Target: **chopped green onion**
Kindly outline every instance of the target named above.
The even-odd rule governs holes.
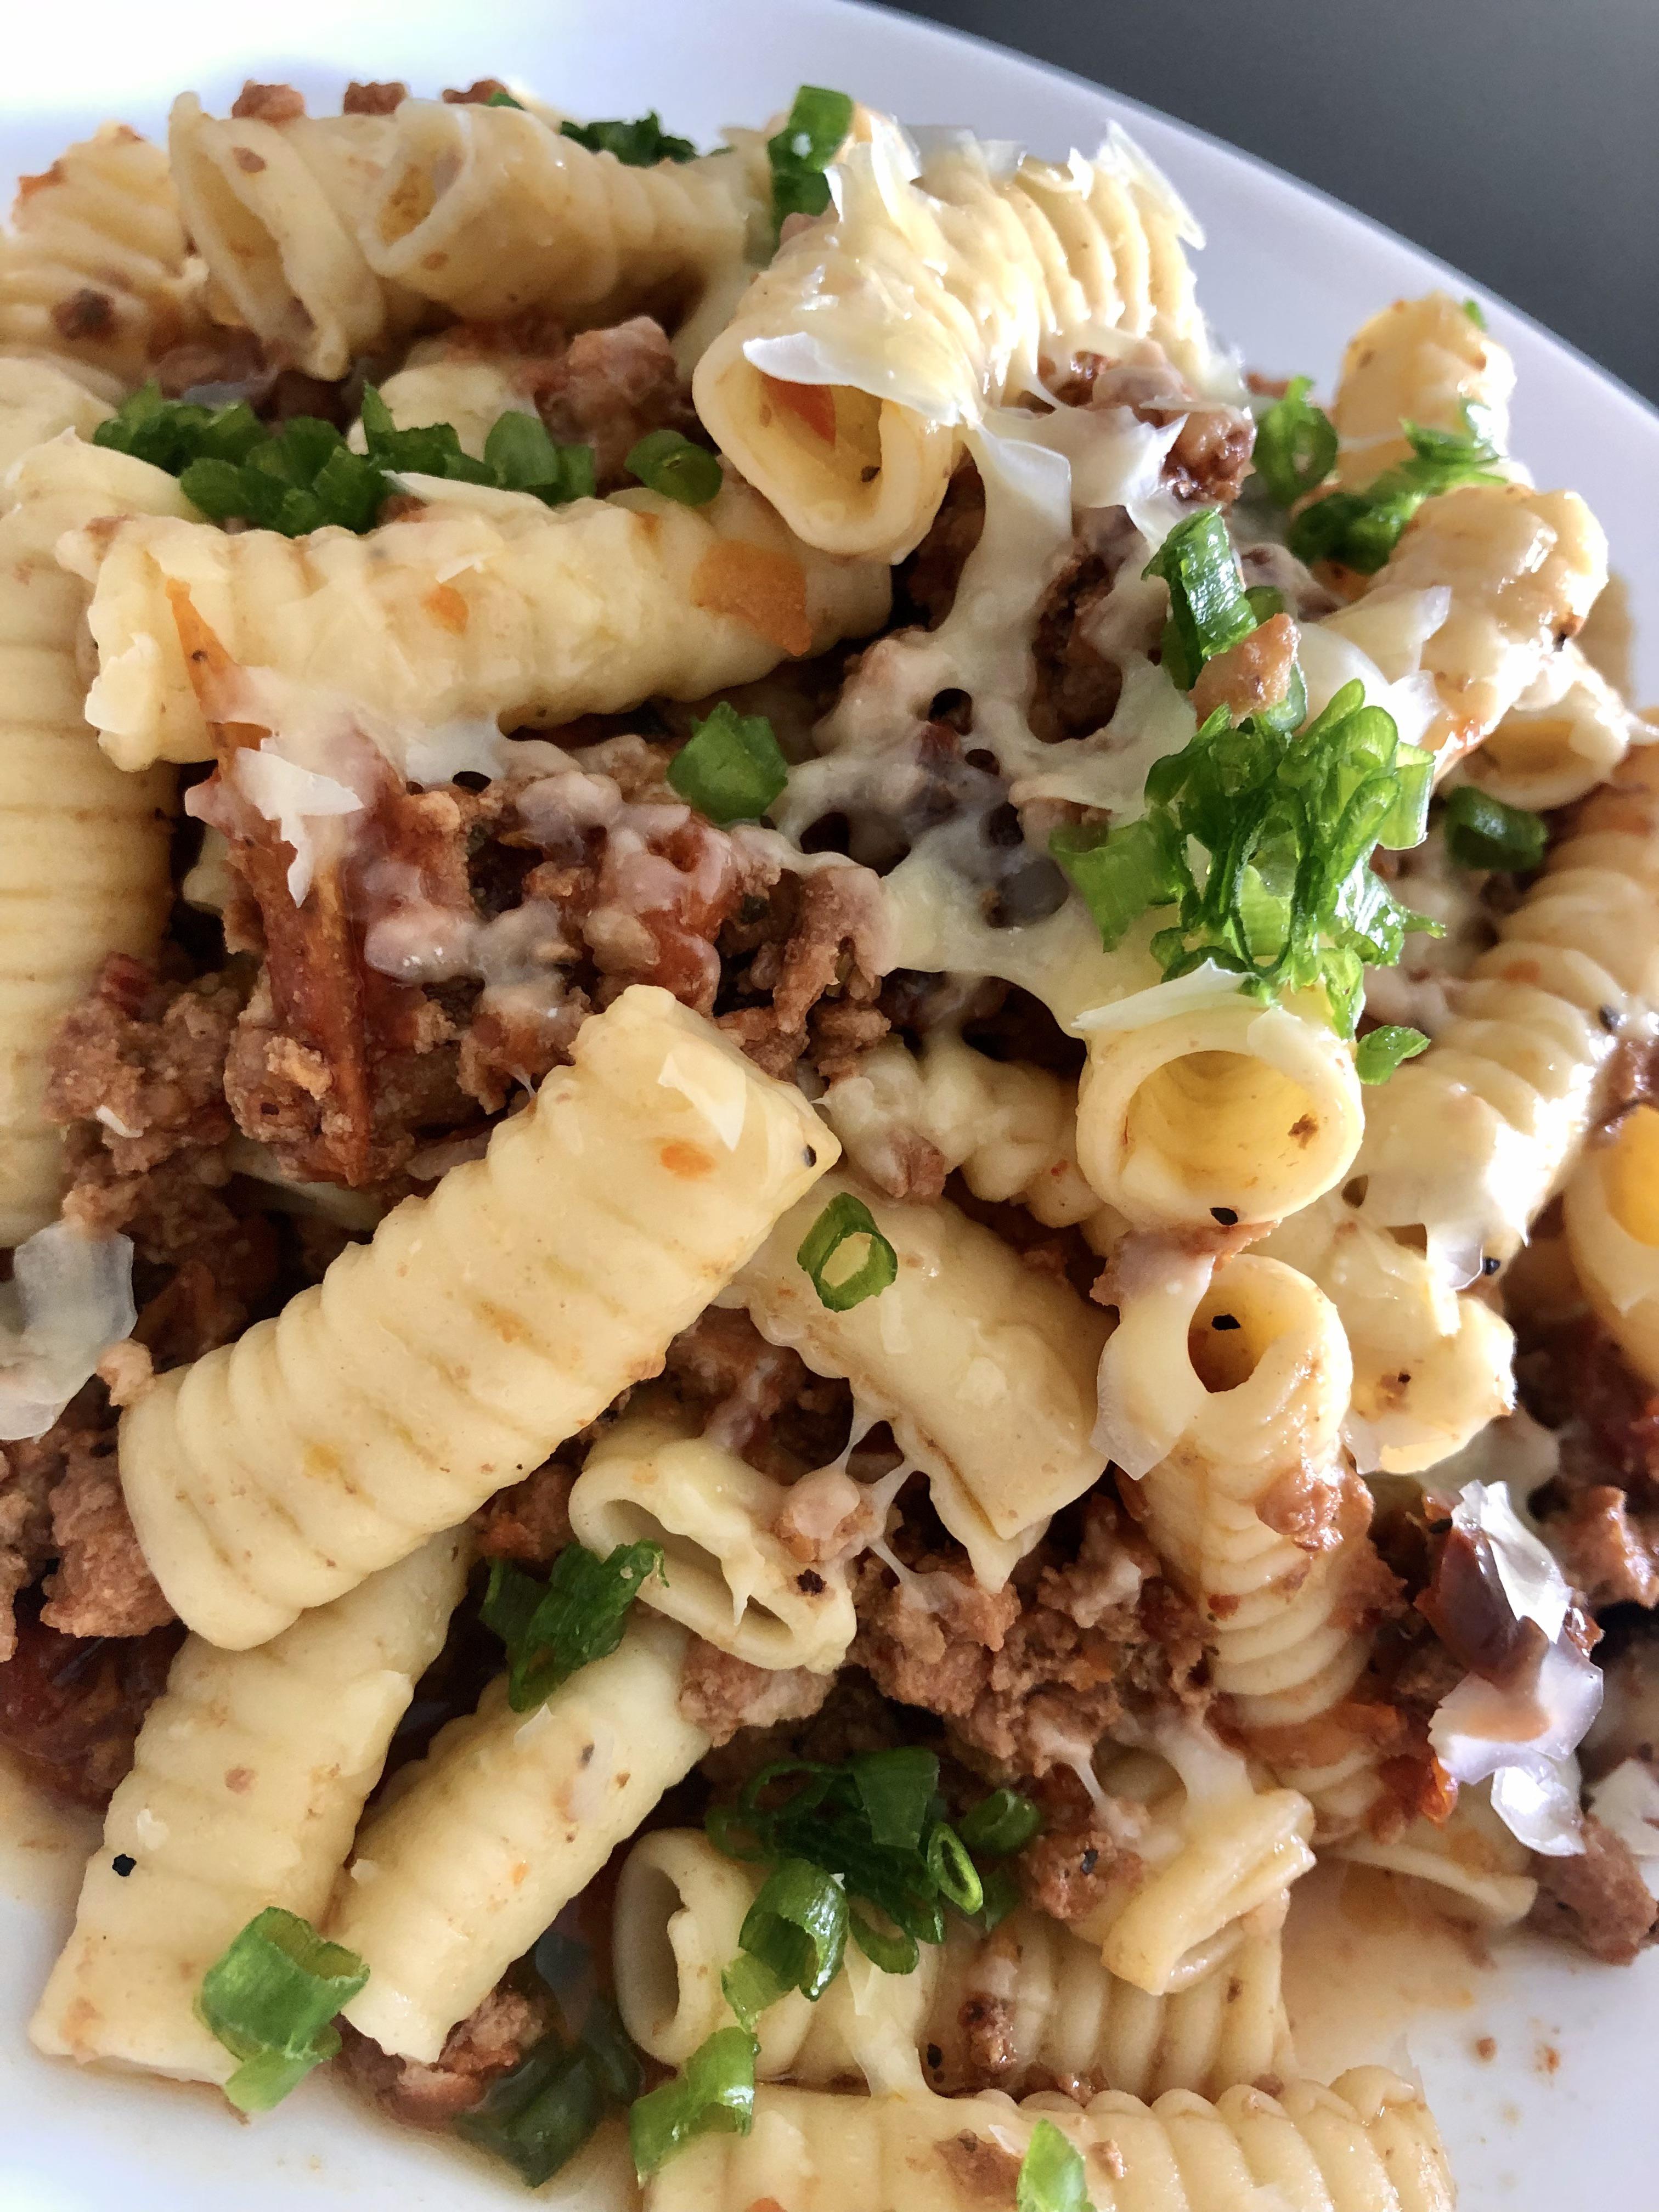
[[[718,456],[673,430],[664,428],[647,434],[631,448],[624,462],[628,471],[649,488],[688,507],[702,506],[714,499],[722,487],[723,473]]]
[[[515,1712],[538,1706],[581,1668],[616,1651],[622,1639],[627,1615],[640,1589],[652,1574],[663,1572],[663,1552],[654,1542],[642,1541],[617,1547],[603,1559],[574,1541],[559,1553],[545,1584],[507,1561],[495,1561],[481,1613],[482,1620],[506,1644],[509,1663],[508,1702]]]
[[[159,385],[152,380],[125,401],[116,414],[93,431],[93,444],[129,454],[177,476],[191,461],[207,458],[234,466],[270,434],[245,400],[215,410],[196,404],[163,398]]]
[[[195,2002],[197,2015],[216,2038],[242,2063],[224,2086],[227,2097],[243,2112],[264,2111],[281,2100],[311,2069],[338,2051],[340,2038],[331,2024],[336,2015],[366,1984],[369,1972],[357,1954],[321,1938],[306,1919],[274,1905],[253,1917],[208,1970]]]
[[[961,1913],[970,1916],[980,1911],[984,1900],[981,1880],[958,1835],[947,1825],[940,1821],[933,1826],[928,1836],[926,1857],[927,1869],[940,1893]]]
[[[766,1881],[745,1917],[739,1935],[740,1955],[723,1974],[722,1987],[729,2004],[744,2026],[752,2029],[760,2013],[789,1990],[798,1990],[814,2002],[825,1991],[842,1964],[849,1920],[845,1891],[833,1875],[806,1860],[791,1859],[784,1861]]]
[[[753,2127],[757,2044],[753,2036],[739,2026],[714,2032],[690,2057],[682,2075],[635,2101],[629,2112],[629,2135],[635,2170],[643,2181],[697,2136],[714,2130],[747,2135]]]
[[[1220,509],[1211,507],[1193,515],[1173,530],[1143,571],[1145,577],[1160,577],[1169,587],[1170,607],[1162,641],[1162,663],[1178,689],[1189,691],[1207,660],[1239,641],[1258,625],[1246,597],[1235,552]]]
[[[919,1939],[912,1931],[901,1929],[896,1932],[878,1927],[864,1912],[849,1908],[849,1929],[860,1950],[881,1972],[901,1976],[914,1972],[919,1961]]]
[[[1468,869],[1531,871],[1541,862],[1547,841],[1547,824],[1539,814],[1504,802],[1467,783],[1448,793],[1443,818],[1446,852],[1455,864]]]
[[[1359,1040],[1355,1051],[1356,1073],[1361,1084],[1376,1085],[1387,1081],[1401,1062],[1423,1052],[1431,1042],[1427,1036],[1413,1027],[1390,1024],[1378,1027]]]
[[[1235,975],[1257,997],[1322,988],[1339,1033],[1352,1036],[1363,994],[1363,966],[1397,963],[1408,931],[1439,928],[1401,906],[1369,863],[1376,846],[1399,850],[1420,837],[1427,793],[1425,755],[1399,744],[1396,724],[1352,682],[1342,688],[1315,722],[1293,737],[1256,717],[1232,727],[1225,709],[1218,709],[1184,750],[1155,762],[1146,778],[1145,816],[1122,827],[1054,833],[1050,848],[1085,896],[1109,945],[1116,943],[1145,908],[1176,907],[1176,924],[1153,935],[1150,948],[1170,980],[1209,962]]]
[[[628,2104],[638,2094],[641,2077],[639,2060],[608,2000],[596,1999],[578,2043],[567,2045],[556,2033],[544,2039],[509,2072],[493,2083],[477,2108],[457,2116],[454,2128],[463,2137],[511,2163],[530,2187],[540,2187],[564,2166],[592,2136],[609,2111]]]
[[[670,785],[716,824],[760,817],[786,787],[789,770],[769,720],[765,716],[740,716],[728,702],[721,701],[704,720],[695,724],[690,739],[669,763],[667,775]]]
[[[914,1850],[919,1844],[938,1787],[939,1763],[937,1755],[920,1747],[905,1746],[865,1754],[853,1762],[851,1771],[874,1840],[879,1845]]]
[[[1244,596],[1259,625],[1266,623],[1279,613],[1286,611],[1286,602],[1284,592],[1273,586],[1260,585],[1247,588]]]
[[[594,496],[596,483],[594,449],[587,444],[559,445],[553,441],[538,415],[514,410],[500,415],[486,436],[483,465],[501,488],[532,493],[550,505]]]
[[[821,1304],[830,1311],[848,1311],[892,1285],[897,1276],[897,1259],[893,1245],[881,1234],[867,1206],[854,1195],[844,1192],[830,1200],[796,1253],[798,1262],[811,1279]],[[838,1262],[832,1275],[831,1264],[848,1244],[854,1249]]]
[[[1384,565],[1406,526],[1427,499],[1465,484],[1502,481],[1493,471],[1499,456],[1492,446],[1471,428],[1461,433],[1439,430],[1405,422],[1401,426],[1411,449],[1411,458],[1382,472],[1363,492],[1334,491],[1310,503],[1292,520],[1285,539],[1291,552],[1309,564],[1321,559],[1334,561],[1362,574],[1373,574]]]
[[[524,112],[524,104],[506,90],[498,90],[490,94],[483,104],[487,106],[496,107],[509,107]]]
[[[685,162],[697,157],[695,143],[665,132],[655,110],[635,120],[601,120],[581,125],[568,120],[560,124],[561,133],[593,152],[610,152],[623,165],[641,167],[652,167],[664,161]]]
[[[772,178],[775,222],[780,227],[790,214],[819,215],[830,205],[830,193],[824,171],[840,152],[851,125],[854,104],[848,94],[804,85],[799,88],[783,128],[767,143]]]
[[[964,1845],[977,1856],[1000,1857],[1018,1852],[1038,1833],[1042,1825],[1041,1812],[1031,1799],[1012,1789],[1000,1788],[984,1798],[957,1823],[957,1832]]]
[[[1291,379],[1283,397],[1263,411],[1258,422],[1253,456],[1255,469],[1271,500],[1287,507],[1324,481],[1335,461],[1339,443],[1335,428],[1323,410],[1305,398],[1312,387],[1312,379],[1300,376]]]
[[[991,1932],[1022,1903],[1022,1893],[1017,1879],[1006,1866],[994,1866],[982,1875],[983,1899],[980,1912],[975,1916],[976,1924],[988,1933]]]
[[[1463,311],[1471,321],[1483,332],[1486,331],[1488,326],[1484,312],[1479,301],[1474,297],[1468,297],[1462,302]]]
[[[1092,2212],[1083,2157],[1052,2121],[1038,2119],[1019,2169],[1016,2186],[1016,2212]]]

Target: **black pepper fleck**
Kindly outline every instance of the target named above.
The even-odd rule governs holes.
[[[823,1594],[826,1587],[823,1577],[815,1570],[809,1568],[803,1571],[797,1577],[797,1587],[805,1594],[814,1595]]]
[[[1097,1848],[1091,1846],[1083,1850],[1079,1862],[1080,1872],[1085,1875],[1092,1875],[1098,1863],[1099,1854]]]
[[[1229,1314],[1216,1315],[1212,1319],[1212,1326],[1214,1330],[1224,1332],[1239,1330],[1241,1324],[1236,1317]]]
[[[1483,1275],[1488,1277],[1494,1275],[1499,1271],[1501,1262],[1495,1255],[1484,1255],[1481,1263],[1481,1271]]]
[[[1623,1016],[1617,1008],[1609,1005],[1603,1005],[1598,1010],[1598,1019],[1604,1030],[1610,1034],[1615,1033],[1622,1025]]]
[[[136,1869],[136,1859],[129,1854],[123,1853],[115,1855],[112,1862],[112,1869],[118,1877],[126,1878]]]
[[[1224,1206],[1214,1206],[1210,1209],[1213,1219],[1219,1224],[1224,1226],[1236,1225],[1239,1217],[1234,1209]]]

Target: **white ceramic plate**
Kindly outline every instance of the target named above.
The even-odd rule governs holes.
[[[1200,281],[1211,317],[1266,372],[1310,372],[1328,386],[1348,332],[1386,301],[1440,283],[1481,296],[1520,373],[1513,441],[1540,483],[1577,488],[1601,517],[1636,606],[1638,698],[1659,695],[1659,416],[1557,339],[1454,272],[1336,204],[1222,145],[1091,86],[928,25],[826,0],[475,0],[457,9],[412,0],[287,0],[270,26],[223,0],[161,0],[146,9],[103,0],[14,0],[0,98],[0,186],[109,115],[157,132],[172,93],[189,85],[221,109],[246,76],[298,84],[325,112],[348,76],[404,78],[422,92],[488,73],[521,80],[580,113],[629,116],[655,105],[671,126],[708,139],[724,121],[758,122],[804,81],[842,86],[915,123],[963,123],[1052,154],[1095,143],[1111,118],[1122,118],[1188,197],[1209,233]],[[1466,2212],[1534,2212],[1567,2203],[1632,2212],[1651,2203],[1652,2095],[1642,2053],[1659,2035],[1659,1955],[1621,1973],[1524,1937],[1482,1966],[1453,1942],[1378,1911],[1374,1896],[1339,1895],[1322,1874],[1303,1899],[1291,1993],[1307,2070],[1326,2074],[1368,2058],[1419,2066],[1455,2157]],[[326,2083],[314,2083],[257,2127],[242,2128],[212,2094],[50,2066],[28,2052],[21,2026],[68,1919],[88,1829],[6,1796],[0,1782],[0,2209],[21,2212],[481,2212],[520,2201],[512,2176],[377,2121]],[[586,2187],[550,2193],[615,2199],[592,2175]],[[1101,73],[1112,66],[1103,18]]]

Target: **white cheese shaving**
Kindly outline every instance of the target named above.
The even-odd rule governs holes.
[[[276,825],[279,837],[293,848],[295,856],[287,871],[288,890],[296,908],[304,903],[313,881],[319,860],[326,856],[316,827],[323,822],[362,811],[363,802],[356,792],[335,779],[298,764],[282,750],[279,739],[267,737],[257,750],[244,749],[235,755],[231,775],[238,788],[259,813]]]
[[[1192,1011],[1195,1006],[1235,1000],[1243,988],[1241,979],[1206,960],[1188,974],[1079,1013],[1067,1025],[1073,1033],[1088,1036],[1129,1031]]]
[[[1629,1757],[1588,1790],[1589,1810],[1630,1849],[1650,1894],[1659,1900],[1659,1776],[1641,1757]]]
[[[44,1435],[93,1374],[103,1352],[130,1334],[137,1317],[131,1287],[132,1243],[125,1236],[92,1236],[59,1222],[38,1231],[15,1249],[13,1280],[0,1287],[0,1440],[16,1441]]]

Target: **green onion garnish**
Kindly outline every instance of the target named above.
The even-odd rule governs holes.
[[[545,1584],[507,1561],[495,1561],[481,1612],[483,1621],[506,1644],[509,1662],[508,1696],[512,1710],[522,1712],[539,1705],[580,1668],[616,1651],[622,1639],[627,1616],[641,1588],[652,1574],[664,1571],[661,1547],[641,1541],[616,1548],[603,1559],[574,1541],[559,1553]]]
[[[1383,1025],[1370,1032],[1358,1042],[1355,1054],[1356,1073],[1362,1084],[1375,1085],[1387,1081],[1401,1062],[1424,1051],[1431,1041],[1427,1036],[1416,1029],[1402,1025]]]
[[[981,1876],[983,1896],[981,1911],[975,1917],[976,1924],[988,1933],[992,1931],[1023,1902],[1022,1893],[1017,1879],[1006,1867],[999,1865],[985,1870]]]
[[[1473,297],[1467,297],[1462,303],[1463,311],[1471,321],[1483,332],[1486,331],[1488,326],[1484,312],[1478,300]]]
[[[775,222],[780,227],[790,214],[819,215],[830,205],[830,194],[824,168],[836,157],[851,125],[854,105],[849,94],[805,84],[799,88],[784,127],[767,143],[772,178]]]
[[[669,763],[666,776],[672,787],[716,824],[759,818],[782,792],[788,781],[788,768],[767,717],[739,715],[728,702],[721,701],[705,719],[694,724],[691,738]]]
[[[531,493],[551,506],[594,495],[596,489],[594,449],[587,444],[559,445],[553,441],[538,415],[511,410],[499,416],[486,436],[483,464],[500,488]]]
[[[355,1953],[322,1939],[307,1920],[280,1907],[266,1907],[246,1924],[205,1973],[195,2004],[198,2018],[241,2063],[225,2085],[226,2097],[242,2112],[266,2111],[283,2100],[314,2067],[337,2053],[341,2039],[331,2024],[336,2015],[367,1984],[369,1970]]]
[[[650,489],[690,507],[704,505],[717,496],[723,482],[723,470],[716,455],[673,430],[665,428],[649,433],[633,447],[624,461],[627,471]]]
[[[740,2021],[751,2030],[761,2012],[787,1992],[795,1989],[816,2002],[841,1968],[848,1929],[848,1899],[841,1883],[825,1869],[803,1859],[787,1859],[779,1865],[765,1882],[745,1917],[739,1936],[740,1954],[722,1976],[722,1992]]]
[[[508,107],[523,111],[524,104],[506,90],[498,90],[490,94],[483,104],[491,107]]]
[[[1290,550],[1306,563],[1329,559],[1364,574],[1373,574],[1385,564],[1404,529],[1426,499],[1465,484],[1503,481],[1493,471],[1499,456],[1492,446],[1472,430],[1449,432],[1404,422],[1401,426],[1412,450],[1411,458],[1382,472],[1364,491],[1334,491],[1310,503],[1291,523],[1286,539]]]
[[[1460,785],[1448,794],[1443,819],[1448,854],[1457,866],[1474,870],[1531,871],[1541,862],[1547,841],[1547,824],[1539,814],[1505,803],[1470,785]]]
[[[882,1846],[913,1850],[920,1846],[937,1788],[939,1767],[935,1755],[919,1747],[898,1747],[875,1757],[855,1762],[850,1771],[873,1841]]]
[[[1016,2212],[1092,2212],[1083,2157],[1052,2121],[1038,2119],[1019,2169],[1016,2187]]]
[[[1018,1851],[1038,1833],[1042,1826],[1042,1814],[1031,1799],[1012,1789],[1000,1788],[983,1799],[960,1820],[957,1829],[963,1844],[976,1855],[1001,1858]]]
[[[1364,965],[1396,963],[1408,931],[1440,929],[1401,905],[1369,865],[1375,848],[1405,849],[1422,840],[1433,763],[1420,749],[1401,744],[1392,717],[1365,701],[1358,680],[1343,687],[1314,723],[1294,738],[1249,717],[1235,729],[1219,708],[1183,750],[1155,763],[1146,779],[1145,817],[1115,829],[1055,832],[1049,848],[1082,894],[1110,948],[1147,908],[1175,905],[1177,921],[1152,937],[1151,949],[1169,981],[1211,961],[1258,996],[1322,988],[1338,1032],[1352,1036],[1362,997]]]
[[[601,1997],[592,2004],[580,2041],[568,2045],[556,2033],[542,2039],[512,2070],[494,2082],[477,2107],[456,2118],[455,2130],[468,2141],[511,2163],[530,2187],[539,2187],[560,2170],[592,2136],[609,2111],[627,2106],[639,2093],[641,2068],[612,2005]]]
[[[682,2075],[635,2101],[629,2115],[630,2143],[636,2171],[643,2180],[697,2136],[714,2130],[746,2136],[753,2126],[757,2041],[746,2029],[734,2026],[714,2033],[691,2055]]]
[[[896,1279],[897,1261],[893,1246],[881,1234],[867,1206],[852,1194],[836,1195],[824,1208],[797,1251],[797,1261],[811,1279],[821,1304],[831,1311],[848,1311],[890,1286]]]
[[[1205,508],[1173,530],[1143,571],[1145,577],[1162,577],[1170,589],[1170,609],[1162,641],[1162,664],[1178,689],[1190,691],[1206,661],[1241,641],[1257,626],[1257,618],[1247,599],[1232,544],[1219,508]]]
[[[1302,375],[1291,380],[1284,396],[1264,410],[1258,420],[1253,457],[1255,471],[1272,501],[1286,507],[1322,482],[1335,461],[1339,442],[1335,428],[1323,410],[1305,398],[1312,386],[1312,379]]]
[[[663,161],[686,162],[696,157],[696,148],[691,141],[665,133],[658,114],[653,111],[635,120],[601,120],[581,125],[567,120],[560,124],[561,133],[593,152],[609,152],[625,166],[648,167]]]

